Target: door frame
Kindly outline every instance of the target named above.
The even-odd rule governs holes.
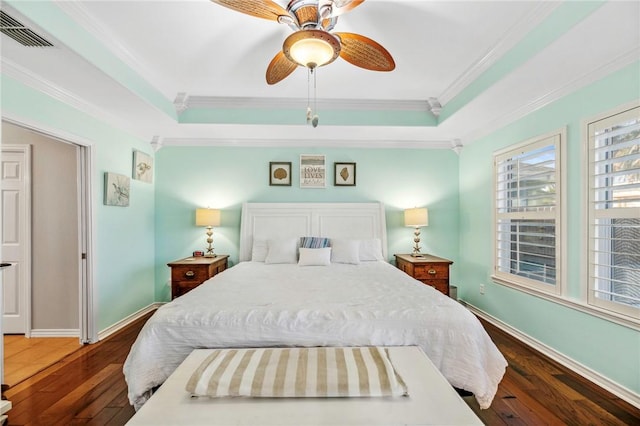
[[[39,122],[9,113],[3,112],[2,120],[15,125],[61,142],[75,145],[79,147],[78,160],[78,180],[77,184],[79,217],[79,251],[78,255],[79,263],[79,338],[81,343],[94,343],[98,341],[98,335],[96,330],[97,302],[97,294],[94,289],[95,277],[95,241],[93,237],[96,233],[95,226],[95,207],[96,198],[94,181],[95,161],[95,147],[92,141],[52,127],[45,126]],[[31,322],[29,317],[29,331]]]
[[[93,235],[95,231],[93,225],[94,211],[93,207],[95,198],[93,180],[95,165],[94,151],[92,146],[80,145],[78,155],[79,201],[78,205],[80,222],[79,243],[80,256],[79,281],[80,285],[79,300],[79,309],[80,315],[79,322],[81,343],[94,343],[98,341],[98,334],[96,329],[97,299],[94,289],[94,255],[95,251]]]

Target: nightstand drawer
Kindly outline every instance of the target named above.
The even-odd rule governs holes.
[[[405,273],[425,284],[435,288],[444,294],[449,296],[450,278],[450,274],[449,270],[450,266],[453,262],[447,259],[425,254],[424,256],[417,257],[407,254],[395,254],[396,266]]]
[[[202,282],[188,281],[173,281],[172,284],[172,288],[173,298],[178,297],[182,295],[199,286]]]
[[[172,281],[179,282],[181,281],[201,283],[202,282],[209,278],[207,265],[183,265],[172,267],[171,272],[171,277]]]
[[[181,296],[226,269],[228,265],[228,255],[217,255],[214,257],[190,257],[167,264],[171,269],[171,293],[172,299]]]
[[[443,293],[448,295],[449,289],[449,284],[447,280],[419,280],[426,285],[433,287]]]
[[[414,265],[414,278],[421,280],[444,279],[449,279],[449,265],[440,263],[441,264],[426,264]]]
[[[212,277],[213,276],[227,269],[227,262],[222,262],[215,265],[213,265]]]

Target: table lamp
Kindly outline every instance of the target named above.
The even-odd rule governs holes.
[[[203,226],[207,228],[206,234],[207,236],[206,242],[208,243],[208,248],[207,246],[205,257],[215,257],[214,249],[212,245],[213,241],[212,236],[213,232],[212,230],[213,226],[220,226],[220,210],[207,208],[200,208],[196,210],[196,226]]]
[[[420,248],[419,244],[420,240],[420,228],[424,226],[428,226],[428,208],[412,208],[404,210],[404,220],[405,226],[410,227],[415,227],[414,236],[414,244],[412,256],[415,257],[424,257],[420,252]]]

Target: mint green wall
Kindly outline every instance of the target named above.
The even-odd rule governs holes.
[[[97,294],[98,313],[96,327],[99,332],[136,311],[154,302],[153,280],[154,282],[154,185],[131,179],[131,198],[129,207],[103,206],[103,174],[108,171],[131,176],[133,150],[137,149],[152,154],[149,144],[103,123],[81,111],[72,108],[3,75],[1,81],[3,115],[21,118],[25,122],[44,128],[75,135],[84,141],[89,141],[94,145],[95,159],[94,189],[96,198],[94,206],[95,246],[95,280],[94,287]]]
[[[413,229],[403,227],[403,209],[418,206],[429,207],[430,225],[422,230],[422,251],[455,260],[451,275],[455,281],[458,255],[458,157],[450,150],[274,148],[190,147],[163,147],[156,155],[156,296],[158,300],[169,300],[169,269],[165,263],[190,255],[194,250],[205,248],[205,230],[194,226],[195,209],[199,207],[222,208],[221,226],[214,229],[214,246],[217,253],[230,254],[232,263],[238,262],[240,219],[242,202],[362,202],[381,201],[386,207],[389,255],[411,252],[413,242]],[[300,154],[325,154],[328,172],[327,187],[323,189],[300,189],[298,176]],[[270,161],[292,161],[292,187],[273,187],[268,184],[268,165]],[[337,162],[356,162],[357,185],[353,187],[333,187],[333,163]]]
[[[640,333],[629,328],[493,283],[491,279],[493,259],[492,250],[492,155],[494,151],[565,126],[567,130],[567,185],[568,241],[567,250],[568,294],[574,301],[578,299],[585,284],[585,267],[582,256],[585,252],[585,210],[584,177],[586,162],[583,150],[584,120],[640,98],[640,63],[635,63],[587,87],[561,99],[486,137],[481,138],[462,150],[459,163],[460,175],[460,238],[459,297],[502,321],[635,392],[640,394]],[[479,295],[479,284],[487,286],[485,295]]]

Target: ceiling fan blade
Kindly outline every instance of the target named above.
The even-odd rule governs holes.
[[[333,5],[333,11],[332,16],[338,16],[350,11],[364,2],[366,0],[334,0]]]
[[[286,10],[276,3],[270,0],[210,0],[213,2],[234,10],[256,17],[270,20],[277,21],[279,16],[289,16]]]
[[[298,65],[287,58],[281,50],[275,56],[270,63],[267,69],[266,74],[266,79],[268,84],[271,85],[275,84],[279,82],[288,76],[296,69]]]
[[[395,63],[389,52],[379,44],[373,40],[359,34],[338,32],[333,34],[339,37],[341,41],[341,47],[340,56],[345,60],[356,66],[370,70],[377,71],[392,71],[395,67]]]

